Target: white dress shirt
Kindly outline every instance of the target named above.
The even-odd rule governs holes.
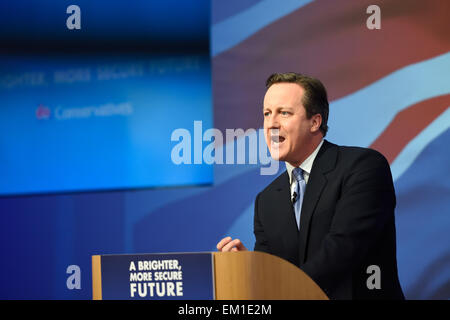
[[[322,138],[322,140],[316,148],[304,161],[299,167],[303,170],[303,176],[307,185],[309,178],[309,177],[312,167],[314,161],[322,145],[324,140]],[[288,172],[291,189],[291,198],[293,195],[296,181],[292,174],[292,169],[296,168],[287,162],[285,162],[287,171]]]

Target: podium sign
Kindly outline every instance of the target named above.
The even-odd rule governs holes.
[[[214,299],[223,300],[255,300],[292,299],[329,300],[323,291],[312,279],[296,266],[276,256],[261,252],[243,251],[239,252],[191,253],[148,254],[130,255],[100,255],[92,256],[93,300],[108,299],[159,299],[210,300]]]
[[[93,281],[97,283],[97,292],[94,291],[94,299],[115,300],[142,299],[163,300],[177,299],[190,300],[214,300],[213,257],[212,253],[168,253],[164,254],[109,255],[93,256]]]

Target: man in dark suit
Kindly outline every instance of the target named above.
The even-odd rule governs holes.
[[[394,211],[396,203],[395,192],[389,165],[383,155],[371,149],[338,146],[323,139],[327,132],[328,104],[326,91],[319,80],[295,73],[271,74],[266,83],[267,90],[264,100],[264,127],[267,144],[273,158],[286,162],[287,170],[257,195],[255,203],[254,230],[256,241],[254,249],[276,255],[298,266],[316,282],[331,299],[404,299],[397,272],[395,222]],[[239,239],[226,237],[217,244],[218,251],[238,251],[246,249]]]

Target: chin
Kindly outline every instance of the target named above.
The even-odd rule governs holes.
[[[287,146],[286,141],[280,144],[275,144],[275,146],[272,142],[269,149],[272,159],[273,159],[277,161],[286,161],[286,159],[290,153],[290,149],[288,144]]]
[[[279,150],[276,150],[276,152],[272,152],[272,150],[270,150],[270,154],[272,158],[273,159],[277,161],[285,161],[286,156],[284,154],[280,154]]]

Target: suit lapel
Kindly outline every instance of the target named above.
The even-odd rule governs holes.
[[[305,262],[307,242],[309,238],[310,226],[311,219],[314,213],[314,211],[322,193],[327,183],[327,177],[324,175],[335,167],[337,155],[337,146],[325,140],[313,164],[306,189],[303,201],[300,220],[299,249],[299,255],[300,265]]]

